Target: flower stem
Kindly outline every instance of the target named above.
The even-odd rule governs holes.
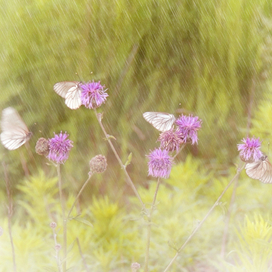
[[[235,175],[232,179],[228,184],[216,201],[202,220],[198,225],[193,231],[184,243],[177,251],[175,255],[170,262],[164,271],[165,272],[167,272],[178,256],[179,254],[185,247],[188,243],[193,237],[203,224],[207,219],[216,206],[220,203],[219,202],[227,190],[240,174],[240,173],[244,167],[244,164],[241,168],[237,168],[237,171]]]
[[[4,172],[5,178],[6,188],[8,199],[8,226],[10,241],[12,249],[13,268],[13,271],[16,272],[17,270],[16,266],[15,249],[13,241],[12,231],[11,226],[12,228],[12,222],[11,222],[13,211],[13,206],[11,193],[10,184],[8,177],[7,167],[6,166],[4,162],[3,163]]]
[[[148,216],[148,220],[147,237],[146,252],[145,259],[144,272],[146,272],[148,271],[149,255],[150,242],[151,232],[151,223],[152,225],[151,219],[155,206],[155,204],[159,187],[160,183],[160,179],[158,178],[157,184],[151,208],[150,213]]]
[[[82,252],[78,237],[76,239],[80,254],[84,265],[86,271],[89,272],[89,271],[86,261]]]
[[[67,246],[67,221],[65,215],[65,204],[63,199],[62,190],[62,182],[60,168],[60,164],[57,164],[58,181],[59,191],[59,196],[61,204],[62,209],[63,227],[63,255],[64,253],[63,262],[63,272],[66,272],[66,264]]]
[[[229,206],[228,211],[226,216],[226,220],[223,235],[222,242],[221,253],[221,257],[224,258],[225,256],[225,251],[228,238],[228,236],[229,224],[232,211],[234,202],[235,200],[236,192],[238,185],[238,176],[237,176],[234,183],[233,190]],[[238,168],[243,166],[242,162],[240,162],[240,166],[238,166]]]
[[[82,187],[77,195],[75,200],[72,206],[69,211],[67,217],[67,221],[69,217],[69,216],[71,213],[75,205],[77,200],[88,183],[92,175],[89,175],[88,179],[86,180]]]
[[[145,206],[139,194],[130,177],[126,169],[126,168],[122,162],[119,156],[110,139],[109,136],[106,131],[102,123],[102,114],[97,113],[96,109],[94,109],[96,116],[96,117],[103,132],[114,154],[121,167],[124,171],[127,179],[126,179],[129,185],[130,185],[136,196],[140,202],[142,206],[143,210],[145,210]]]
[[[57,235],[55,231],[55,229],[53,229],[53,235],[55,247],[56,256],[55,255],[58,267],[58,271],[61,272],[62,272],[61,263],[61,261],[59,257],[59,251],[56,247],[58,245],[56,237],[57,237]]]

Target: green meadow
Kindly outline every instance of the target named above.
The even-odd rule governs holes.
[[[136,272],[130,265],[136,262],[142,265],[138,272],[164,272],[173,257],[205,216],[236,173],[241,164],[236,146],[247,136],[260,138],[263,152],[271,159],[272,127],[272,1],[268,0],[65,0],[0,0],[0,87],[0,111],[8,107],[15,107],[33,135],[28,144],[11,152],[0,145],[0,226],[3,230],[0,240],[0,272],[36,272],[40,271],[77,272]],[[180,252],[167,272],[272,272],[272,185],[249,178],[243,170],[221,199],[197,233]],[[169,178],[161,182],[150,223],[146,213],[150,211],[156,186],[156,179],[148,175],[147,155],[158,146],[159,131],[143,119],[142,114],[147,111],[166,112],[178,116],[182,114],[198,116],[203,122],[198,134],[198,145],[187,144],[176,158]],[[68,133],[73,146],[68,159],[61,167],[63,201],[66,215],[72,206],[80,189],[88,177],[90,159],[99,154],[106,156],[108,167],[104,173],[93,175],[78,200],[67,222],[67,253],[63,252],[64,244],[63,212],[59,197],[57,168],[45,158],[35,153],[35,144],[40,137],[49,138],[62,131]],[[53,89],[54,84],[63,81],[100,81],[108,93],[107,102],[96,110],[103,115],[103,125],[123,163],[132,158],[126,169],[145,205],[146,211],[138,199],[99,125],[94,111],[83,106],[76,110],[69,109],[62,98]],[[148,268],[145,266],[148,231],[151,230]],[[57,222],[55,241],[50,222]],[[59,251],[55,249],[56,242],[62,246]]]

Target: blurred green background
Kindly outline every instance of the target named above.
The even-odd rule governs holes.
[[[73,111],[66,107],[64,100],[53,91],[53,85],[57,82],[66,80],[99,81],[108,89],[108,101],[97,110],[104,113],[104,124],[108,133],[116,138],[114,144],[124,163],[129,153],[133,153],[132,164],[127,168],[135,184],[143,189],[148,187],[146,154],[157,146],[158,131],[143,119],[142,113],[146,111],[161,111],[176,114],[191,114],[199,116],[204,122],[199,134],[199,146],[187,146],[176,159],[177,164],[184,161],[189,153],[208,171],[212,171],[215,177],[228,176],[232,171],[228,168],[237,162],[237,145],[250,131],[264,142],[263,151],[268,153],[272,124],[272,99],[271,76],[272,52],[272,1],[268,0],[133,0],[81,0],[75,1],[53,0],[0,0],[0,35],[0,81],[1,91],[0,109],[11,106],[17,109],[34,135],[30,141],[32,155],[23,147],[15,151],[9,151],[0,146],[0,159],[8,166],[9,178],[14,186],[14,195],[23,198],[15,185],[23,183],[24,177],[38,174],[41,168],[48,177],[56,176],[55,169],[33,151],[38,137],[51,138],[54,132],[67,131],[75,144],[63,169],[66,193],[76,193],[88,176],[88,162],[94,156],[101,153],[107,157],[109,166],[103,176],[96,176],[86,190],[82,200],[88,202],[91,196],[109,196],[110,200],[126,203],[127,199],[123,195],[130,195],[130,190],[124,181],[124,176],[98,125],[93,112],[83,107]],[[0,172],[2,179],[0,186],[4,198],[5,191],[3,166]]]
[[[1,109],[11,105],[18,110],[34,135],[30,143],[33,150],[38,137],[52,137],[54,132],[67,131],[74,142],[74,147],[66,168],[67,178],[76,181],[87,176],[89,158],[99,153],[106,154],[110,162],[109,181],[122,185],[118,180],[120,171],[114,171],[116,162],[96,122],[93,112],[83,107],[74,111],[67,108],[62,98],[53,91],[53,85],[57,82],[67,80],[98,80],[108,88],[109,100],[99,110],[104,112],[104,122],[108,133],[117,137],[116,146],[124,161],[131,151],[134,160],[129,170],[138,183],[145,184],[147,170],[145,155],[155,147],[158,134],[142,117],[144,111],[161,111],[173,113],[177,116],[182,113],[198,115],[203,121],[203,127],[199,133],[199,147],[188,148],[185,153],[190,152],[199,157],[210,167],[218,167],[227,168],[237,155],[236,145],[246,134],[247,124],[258,104],[268,90],[268,78],[271,66],[271,37],[272,23],[270,18],[272,6],[271,1],[258,0],[242,1],[233,0],[217,1],[165,1],[126,0],[110,1],[11,1],[1,3],[1,94]],[[2,158],[7,156],[12,158],[12,164],[17,164],[13,160],[18,157],[19,151],[8,152],[1,147]],[[35,172],[44,160],[35,155],[36,164],[30,172]],[[14,172],[22,167],[16,166]]]

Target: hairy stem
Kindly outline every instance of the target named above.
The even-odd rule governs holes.
[[[96,117],[103,132],[114,154],[121,167],[125,173],[127,179],[126,179],[129,185],[130,185],[136,196],[140,202],[142,206],[143,210],[145,210],[145,206],[139,194],[130,177],[127,171],[125,166],[122,162],[118,154],[109,137],[109,136],[106,131],[102,123],[102,114],[97,113],[96,109],[93,111],[95,111]]]
[[[13,240],[12,231],[11,226],[12,228],[12,222],[11,222],[13,211],[13,205],[10,184],[8,177],[8,173],[7,168],[4,162],[3,163],[4,172],[5,178],[6,188],[8,199],[8,226],[10,241],[12,249],[13,268],[13,271],[16,272],[17,270],[16,265],[15,250]]]
[[[71,213],[76,203],[76,202],[84,189],[88,183],[92,175],[89,175],[88,179],[86,180],[82,187],[77,195],[75,200],[72,206],[69,211],[67,217],[67,221],[69,217],[69,216]]]
[[[55,256],[57,263],[58,267],[58,271],[61,272],[62,272],[61,261],[59,255],[59,249],[56,247],[58,246],[57,239],[56,240],[57,235],[55,231],[55,229],[53,229],[53,235],[55,247],[56,256]]]
[[[179,254],[185,247],[188,243],[193,237],[207,219],[216,206],[220,203],[219,202],[225,193],[231,185],[237,178],[244,167],[244,164],[242,167],[237,169],[237,171],[235,175],[232,179],[228,184],[216,201],[202,220],[198,225],[193,231],[184,243],[177,251],[177,252],[168,265],[164,271],[164,272],[168,271],[178,256]]]
[[[158,178],[157,184],[155,192],[153,199],[153,200],[150,212],[148,216],[148,220],[147,237],[146,252],[145,259],[144,272],[146,272],[148,271],[149,255],[150,242],[151,232],[151,226],[152,222],[151,220],[153,212],[155,208],[155,205],[158,191],[160,183],[160,179]]]
[[[86,272],[90,272],[90,270],[89,270],[84,256],[82,252],[78,237],[76,239],[80,254],[85,268]]]
[[[226,245],[227,244],[228,236],[229,224],[232,211],[236,195],[236,191],[238,186],[238,178],[239,176],[237,175],[234,183],[233,190],[229,206],[228,211],[226,216],[226,220],[224,230],[222,241],[221,253],[221,257],[224,258]],[[238,167],[238,168],[242,167],[242,166],[241,162],[240,164]]]
[[[67,221],[65,215],[65,205],[62,193],[62,182],[60,168],[60,164],[57,164],[58,181],[59,191],[59,196],[61,204],[62,209],[63,227],[63,255],[64,253],[63,262],[63,272],[66,272],[66,264],[67,246]]]

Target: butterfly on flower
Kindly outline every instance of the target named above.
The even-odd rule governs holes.
[[[1,141],[4,146],[5,147],[10,150],[14,150],[18,148],[24,144],[31,138],[32,134],[28,129],[26,125],[18,113],[14,108],[10,107],[8,107],[2,111],[1,127],[2,131],[1,136]]]
[[[173,125],[176,120],[175,116],[171,114],[162,112],[145,112],[143,115],[144,119],[148,122],[159,131],[164,132],[170,130],[173,126]]]
[[[82,90],[80,84],[81,86],[81,82],[75,81],[62,81],[64,82],[59,82],[55,84],[53,88],[56,93],[62,97],[65,98],[65,104],[71,109],[75,109],[79,108],[82,104],[81,99],[81,94]]]
[[[259,180],[264,183],[272,183],[272,166],[267,157],[268,156],[263,156],[258,160],[256,161],[251,163],[247,163],[245,168],[247,174],[250,178]]]

